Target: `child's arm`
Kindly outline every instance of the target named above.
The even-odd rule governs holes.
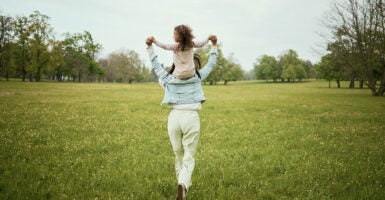
[[[166,50],[176,50],[176,49],[178,45],[179,44],[165,44],[158,41],[154,38],[152,38],[153,41],[157,46]]]
[[[194,47],[202,47],[208,43],[209,41],[209,37],[204,40],[195,42],[194,40]]]

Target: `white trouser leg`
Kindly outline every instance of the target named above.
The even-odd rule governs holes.
[[[178,180],[178,184],[182,184],[188,189],[191,185],[191,178],[195,165],[195,160],[194,158],[198,144],[200,132],[200,124],[199,115],[197,111],[185,110],[177,110],[175,109],[170,112],[168,120],[168,131],[170,140],[175,156],[175,167],[176,175]]]

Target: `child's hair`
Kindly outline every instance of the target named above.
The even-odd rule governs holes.
[[[197,74],[200,79],[201,77],[199,71],[199,70],[201,67],[201,57],[197,54],[195,52],[194,57],[194,62],[196,74]],[[174,72],[175,68],[175,64],[173,63],[171,67],[169,69],[168,74],[172,74]]]
[[[194,44],[193,43],[193,39],[194,37],[192,33],[192,29],[189,26],[185,25],[179,25],[174,28],[174,31],[178,32],[179,40],[179,50],[184,51],[185,49],[192,48]]]

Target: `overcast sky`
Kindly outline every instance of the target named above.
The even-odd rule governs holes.
[[[173,28],[180,24],[187,24],[191,26],[196,39],[202,39],[211,34],[217,35],[225,56],[233,55],[245,70],[251,70],[257,58],[265,54],[277,57],[288,49],[294,49],[298,53],[300,58],[316,62],[320,60],[321,55],[317,51],[327,42],[317,33],[326,31],[321,24],[321,18],[330,8],[332,0],[198,0],[183,1],[179,0],[117,0],[0,0],[0,12],[11,16],[22,15],[26,16],[37,10],[50,17],[50,23],[54,28],[57,37],[66,32],[73,33],[79,33],[86,30],[90,31],[95,41],[103,45],[103,50],[100,56],[104,56],[119,49],[129,49],[137,52],[148,67],[150,63],[146,53],[145,38],[151,35],[155,36],[158,40],[166,43],[173,42]],[[159,53],[160,61],[168,65],[172,63],[172,52],[157,48],[155,52]]]

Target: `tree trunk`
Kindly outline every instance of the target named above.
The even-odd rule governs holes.
[[[331,88],[331,80],[329,80],[329,88]]]
[[[22,73],[22,81],[25,82],[26,77],[26,73],[24,69],[24,68],[23,66]]]
[[[225,80],[224,81],[224,85],[227,85],[227,82],[229,81]]]
[[[36,74],[35,72],[35,77],[34,77],[36,82],[40,82],[41,76],[41,70],[40,69],[42,68],[38,67]]]
[[[377,94],[379,95],[377,96],[383,96],[383,95],[385,91],[385,65],[384,67],[384,71],[380,81],[380,86],[379,90]]]
[[[337,84],[337,88],[341,88],[340,81],[339,79],[336,80]]]
[[[376,82],[369,82],[368,80],[368,84],[367,84],[372,93],[372,96],[377,96],[376,91]]]
[[[57,81],[61,82],[62,80],[61,81],[61,77],[60,73],[56,73],[56,77]]]
[[[360,80],[359,87],[361,89],[363,89],[364,83],[364,81],[362,80]]]
[[[355,81],[353,77],[350,81],[349,88],[355,88]]]

